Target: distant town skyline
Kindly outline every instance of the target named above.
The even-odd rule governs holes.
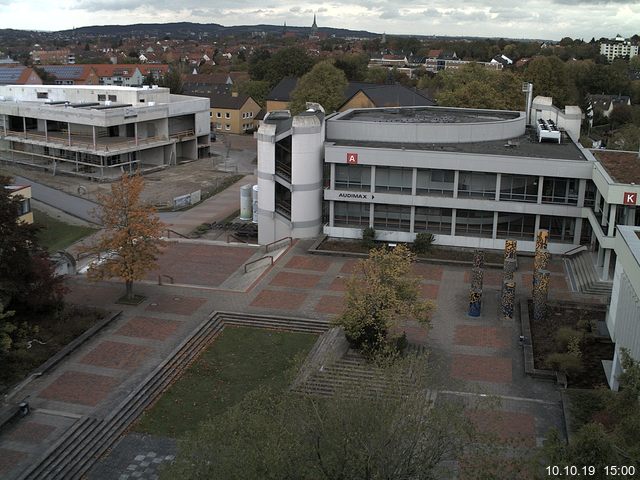
[[[0,0],[0,28],[54,31],[96,25],[179,22],[218,23],[226,26],[260,24],[311,26],[313,15],[317,15],[319,27],[332,27],[400,35],[435,35],[559,39],[566,36],[588,40],[620,34],[627,37],[640,32],[640,3],[636,0],[532,0],[521,5],[508,0],[437,0],[407,4],[398,0],[336,0],[326,3],[303,3],[284,0],[275,0],[253,7],[229,0],[217,0],[214,7],[210,0],[102,0]]]

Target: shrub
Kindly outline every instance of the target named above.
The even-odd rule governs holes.
[[[368,227],[363,230],[362,235],[362,245],[367,248],[370,249],[375,247],[375,237],[376,233],[374,228],[370,227]]]
[[[417,254],[423,254],[428,253],[431,249],[434,242],[435,244],[435,236],[431,233],[425,232],[421,232],[417,234],[412,247],[413,251]]]
[[[568,375],[579,373],[582,369],[581,358],[570,353],[554,353],[547,356],[546,360],[546,364],[553,369],[567,374]]]
[[[583,333],[577,330],[570,327],[560,327],[556,332],[554,336],[556,347],[558,352],[566,351],[573,341],[575,345],[575,338],[577,338],[578,342],[582,339]]]

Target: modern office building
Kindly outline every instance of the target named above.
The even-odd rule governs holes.
[[[33,224],[34,220],[33,213],[31,207],[31,199],[32,197],[31,186],[27,185],[6,185],[4,188],[10,192],[9,194],[10,198],[17,198],[19,201],[18,221],[29,224]]]
[[[609,280],[614,262],[615,225],[640,225],[637,197],[640,192],[640,161],[635,152],[621,154],[586,150],[579,143],[581,112],[577,106],[558,110],[547,97],[536,97],[528,114],[521,112],[425,107],[354,109],[325,118],[317,107],[293,118],[286,112],[270,112],[258,132],[259,220],[259,243],[267,243],[286,236],[305,238],[323,233],[333,237],[360,239],[364,228],[373,227],[379,240],[391,242],[412,242],[418,232],[433,232],[439,245],[493,249],[503,249],[505,239],[519,239],[518,250],[534,252],[534,233],[541,228],[549,229],[551,253],[564,253],[582,244],[594,250],[602,280]]]
[[[0,157],[5,161],[37,167],[56,173],[63,173],[107,181],[119,177],[124,171],[160,169],[180,162],[209,156],[209,99],[170,94],[169,88],[102,86],[13,85],[0,87]]]
[[[633,359],[640,359],[640,227],[620,226],[615,241],[615,252],[617,257],[613,282],[613,289],[607,317],[607,327],[615,346],[614,360],[610,362],[604,362],[610,387],[614,390],[618,389],[619,384],[618,377],[622,371],[620,360],[622,347],[627,349]]]

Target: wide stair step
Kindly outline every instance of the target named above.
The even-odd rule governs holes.
[[[600,280],[593,264],[593,258],[590,252],[584,251],[565,259],[565,265],[570,278],[572,279],[572,288],[581,293],[602,296],[611,296],[612,286],[612,282]]]
[[[114,443],[139,416],[162,394],[223,330],[225,326],[241,326],[310,333],[321,333],[329,329],[329,323],[325,321],[293,318],[238,314],[231,312],[218,312],[201,324],[140,384],[123,400],[119,406],[103,419],[85,417],[79,420],[66,432],[64,436],[23,472],[19,478],[25,480],[47,479],[56,480],[82,479],[94,464]]]

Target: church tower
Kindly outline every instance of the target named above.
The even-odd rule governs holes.
[[[318,29],[316,19],[316,15],[314,14],[313,18],[313,22],[311,27],[311,31],[309,37],[311,39],[318,39]]]

